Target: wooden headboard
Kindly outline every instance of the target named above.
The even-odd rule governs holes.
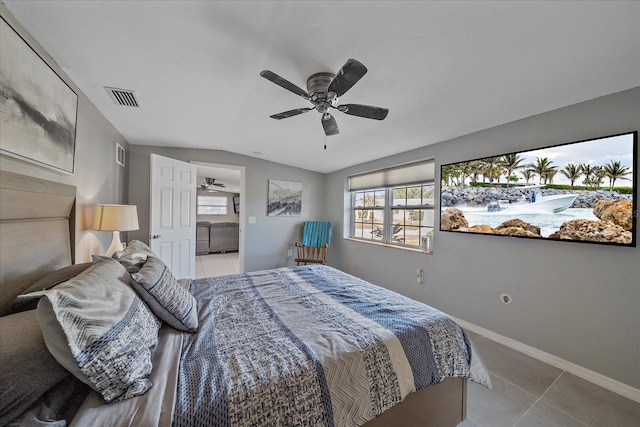
[[[0,171],[0,316],[10,313],[11,303],[19,293],[44,275],[63,267],[72,264],[72,242],[74,242],[74,213],[76,190],[74,186],[49,181],[3,171]]]

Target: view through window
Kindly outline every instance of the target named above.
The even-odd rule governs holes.
[[[212,196],[205,196],[199,195],[197,198],[197,214],[202,215],[226,215],[228,211],[227,209],[228,201],[228,197]]]
[[[434,223],[434,196],[435,192],[433,180],[433,161],[405,167],[378,172],[356,177],[350,178],[350,185],[354,182],[362,187],[369,183],[385,181],[394,185],[365,188],[357,188],[352,191],[352,202],[351,237],[361,239],[402,246],[427,249],[427,240],[432,236]],[[405,174],[407,179],[414,179],[417,175],[427,181],[415,184],[399,184]],[[418,171],[416,176],[416,168],[425,168]],[[385,178],[380,178],[379,174],[384,174]]]

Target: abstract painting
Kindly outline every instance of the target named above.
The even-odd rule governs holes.
[[[268,201],[268,216],[301,216],[302,194],[302,183],[277,180],[269,180]]]
[[[0,19],[0,49],[2,56],[0,63],[0,152],[4,155],[56,170],[64,173],[73,174],[74,170],[75,138],[78,96],[4,19]]]

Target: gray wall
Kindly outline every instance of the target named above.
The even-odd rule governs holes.
[[[188,162],[196,161],[245,167],[245,180],[244,205],[241,201],[241,216],[246,222],[240,222],[240,232],[244,234],[244,271],[251,271],[293,265],[294,256],[288,258],[287,253],[301,237],[301,225],[303,221],[320,219],[323,212],[324,177],[322,174],[224,151],[143,146],[132,145],[130,152],[129,161],[131,169],[129,180],[129,202],[138,206],[140,230],[136,232],[130,232],[128,236],[148,243],[149,234],[150,178],[150,154],[152,153]],[[297,217],[267,217],[267,210],[268,179],[301,182],[303,187],[302,214]],[[249,216],[256,217],[256,224],[246,224]]]
[[[105,118],[47,54],[17,22],[4,6],[0,4],[0,13],[30,44],[66,82],[78,96],[78,108],[76,137],[75,170],[73,175],[62,174],[46,168],[36,166],[10,158],[0,157],[0,169],[12,172],[77,186],[75,236],[75,262],[91,261],[91,254],[104,254],[112,239],[112,232],[98,232],[91,230],[95,205],[99,203],[127,203],[128,168],[119,167],[115,160],[115,144],[120,143],[128,153],[129,144],[117,130]],[[126,238],[125,232],[122,239]]]
[[[330,250],[330,264],[375,283],[436,307],[454,316],[551,354],[636,388],[640,388],[640,248],[633,248],[440,232],[435,230],[433,256],[336,238]],[[435,158],[437,172],[441,164],[631,131],[640,129],[640,87],[542,114],[395,156],[332,173],[326,177],[326,216],[337,225],[336,236],[344,235],[343,220],[348,217],[348,202],[345,198],[346,177],[351,174],[407,162],[419,158]],[[425,270],[424,285],[416,284],[415,274],[418,267]],[[499,295],[505,292],[514,297],[510,306],[499,302]]]

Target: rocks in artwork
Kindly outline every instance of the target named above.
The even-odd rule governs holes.
[[[603,199],[595,199],[593,206],[593,213],[600,220],[575,219],[563,223],[557,231],[549,235],[550,239],[572,240],[628,244],[632,243],[632,223],[633,217],[632,204],[630,200]],[[455,208],[450,208],[443,211],[441,215],[441,229],[488,234],[493,234],[542,238],[540,228],[517,218],[510,219],[493,228],[485,224],[469,225],[462,211]]]

